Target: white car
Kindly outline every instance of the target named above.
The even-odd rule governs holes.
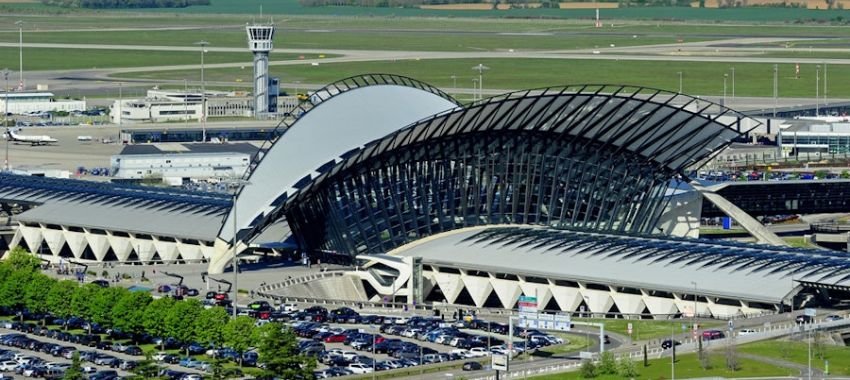
[[[485,348],[481,347],[475,347],[468,350],[468,354],[472,356],[469,357],[482,357],[489,356],[490,352]]]
[[[202,376],[198,374],[188,374],[181,377],[181,380],[202,380]]]
[[[282,304],[284,305],[280,305],[279,310],[285,312],[295,312],[299,311],[298,305],[294,304]]]
[[[757,331],[753,329],[740,329],[738,333],[739,336],[752,335],[757,333]]]
[[[358,353],[351,351],[345,351],[341,354],[343,358],[343,359],[350,362],[350,361],[354,361],[357,358],[358,354]]]
[[[350,371],[354,374],[365,374],[373,372],[373,368],[364,364],[360,363],[353,363],[351,364],[350,364],[346,367],[345,368]]]
[[[158,362],[160,362],[164,360],[167,354],[166,352],[157,352],[156,354],[152,356],[152,359]]]
[[[14,361],[3,361],[0,365],[0,371],[6,372],[10,371],[14,371],[18,365],[18,363]]]
[[[129,346],[125,344],[121,343],[114,343],[111,349],[117,352],[125,352],[126,350]]]

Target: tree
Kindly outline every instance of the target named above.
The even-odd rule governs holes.
[[[214,307],[201,310],[194,322],[194,334],[198,342],[205,344],[212,344],[218,346],[223,343],[222,332],[229,319],[227,312],[224,308],[218,307]]]
[[[24,270],[30,272],[37,270],[41,265],[41,260],[31,253],[20,247],[16,247],[9,252],[5,261],[7,265],[11,266],[14,270],[19,271]]]
[[[584,360],[580,368],[580,373],[581,377],[586,379],[595,378],[597,375],[597,369],[595,364],[590,360]]]
[[[112,327],[126,333],[130,333],[135,335],[145,332],[144,319],[146,308],[153,300],[150,294],[146,292],[125,292],[112,309]]]
[[[71,366],[67,368],[62,378],[64,380],[84,380],[87,378],[82,371],[81,362],[78,351],[74,351],[72,358]]]
[[[174,338],[181,342],[187,343],[193,341],[195,337],[195,332],[194,323],[203,307],[197,299],[189,299],[187,300],[175,302],[174,306],[170,308],[167,312],[164,320],[165,324],[165,332],[166,336]]]
[[[159,378],[159,373],[161,369],[159,365],[152,359],[152,353],[149,351],[145,353],[145,358],[137,363],[136,368],[135,366],[131,372],[136,376],[131,377],[134,379],[154,379]]]
[[[0,306],[3,306],[15,308],[23,306],[25,303],[26,285],[29,281],[33,273],[25,269],[15,269],[10,273],[2,284],[0,284]]]
[[[297,339],[292,331],[278,323],[268,323],[254,330],[255,336],[255,341],[259,355],[259,360],[265,364],[264,375],[271,377],[276,377],[288,379],[305,378],[311,378],[313,370],[316,366],[315,359],[299,353],[297,346]]]
[[[117,287],[110,287],[108,288],[100,288],[90,300],[89,309],[91,321],[106,326],[111,326],[112,324],[113,308],[124,295],[128,293],[128,289]]]
[[[168,313],[168,310],[176,303],[173,299],[168,297],[164,297],[154,300],[148,304],[143,315],[143,325],[146,332],[157,337],[165,338],[166,329],[165,328],[165,319]]]
[[[86,319],[91,319],[91,301],[102,288],[95,284],[87,284],[82,286],[78,286],[75,290],[71,298],[71,315],[72,315]]]
[[[75,282],[67,280],[53,282],[51,287],[47,292],[47,296],[46,300],[47,306],[51,313],[62,318],[67,318],[73,315],[72,304],[72,298],[78,286]]]
[[[222,330],[222,334],[224,345],[236,351],[240,356],[251,346],[254,336],[253,331],[255,327],[254,323],[255,323],[254,319],[246,316],[239,316],[229,320]],[[241,360],[238,361],[241,367]]]
[[[47,300],[49,291],[57,281],[41,273],[33,273],[28,281],[24,286],[24,303],[31,312],[39,314],[47,313],[49,309]]]

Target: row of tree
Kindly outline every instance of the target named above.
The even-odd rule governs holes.
[[[172,337],[181,342],[197,342],[218,347],[228,347],[241,354],[251,347],[257,347],[260,358],[270,375],[288,378],[294,373],[310,374],[315,365],[315,359],[298,354],[295,335],[290,330],[274,322],[256,328],[254,318],[243,316],[231,319],[224,308],[219,307],[205,308],[196,298],[179,301],[166,297],[155,299],[147,292],[132,291],[119,287],[104,287],[94,284],[79,284],[74,281],[54,279],[40,272],[40,259],[22,249],[16,248],[9,253],[6,260],[0,262],[0,306],[15,309],[25,308],[35,314],[49,313],[55,317],[64,318],[78,317],[105,327],[136,335],[146,333],[156,337]]]
[[[210,5],[210,0],[42,0],[42,4],[72,8],[112,9],[125,8],[183,8],[195,5]]]

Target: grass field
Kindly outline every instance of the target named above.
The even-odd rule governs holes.
[[[434,51],[469,51],[566,49],[607,47],[611,44],[626,46],[676,43],[681,39],[675,35],[659,36],[590,35],[570,36],[559,35],[480,33],[443,32],[434,30],[426,32],[396,32],[392,38],[386,38],[386,32],[348,31],[329,32],[317,31],[290,31],[278,31],[275,48],[395,50]],[[191,46],[195,41],[205,40],[218,47],[247,47],[245,32],[243,28],[226,28],[228,29],[170,31],[161,30],[139,31],[112,31],[105,37],[103,32],[92,31],[72,32],[30,32],[25,34],[25,42],[30,43],[74,43],[134,45]],[[18,33],[0,33],[0,42],[18,42]],[[705,41],[705,38],[685,38],[685,42]]]
[[[739,359],[740,368],[737,372],[725,368],[725,359],[722,352],[711,352],[708,358],[713,368],[703,371],[696,354],[678,355],[675,365],[675,377],[683,379],[690,378],[701,378],[716,377],[735,378],[780,376],[799,375],[787,369],[775,367],[755,361],[746,359]],[[639,379],[669,379],[671,375],[671,358],[666,358],[649,360],[649,365],[644,367],[642,361],[635,363]],[[562,380],[583,379],[578,372],[556,374],[540,376],[530,378],[537,380]],[[624,379],[620,375],[600,375],[594,379],[607,380]]]
[[[269,70],[284,82],[327,83],[353,75],[374,72],[407,75],[440,87],[453,87],[451,76],[456,75],[457,88],[471,88],[477,75],[471,68],[480,63],[491,68],[484,75],[484,88],[509,90],[582,83],[614,83],[653,87],[678,91],[678,72],[683,72],[683,93],[695,95],[722,95],[724,74],[730,74],[731,65],[699,62],[527,59],[407,60],[384,62],[362,62],[323,64],[319,66],[275,66]],[[739,64],[734,64],[736,79],[735,93],[739,96],[772,96],[773,64]],[[779,65],[779,96],[784,97],[813,97],[815,86],[815,65],[801,65],[801,79],[794,79],[794,64]],[[850,82],[839,79],[850,75],[850,66],[829,66],[829,97],[850,97]],[[250,78],[250,70],[235,69],[207,70],[208,80],[225,82],[246,81]],[[185,71],[123,73],[122,77],[157,79],[181,79],[190,74]],[[731,100],[732,86],[730,76],[727,80],[727,94]]]
[[[766,341],[747,344],[740,347],[740,351],[757,355],[785,360],[804,365],[808,365],[808,358],[809,348],[807,342],[803,342],[779,341],[776,340],[772,341]],[[812,366],[821,370],[825,369],[826,360],[829,364],[829,373],[832,375],[850,375],[850,348],[838,346],[830,346],[823,344],[819,345],[813,342],[812,349]]]
[[[200,52],[124,50],[51,49],[41,48],[24,48],[23,52],[24,56],[24,71],[106,68],[144,67],[160,65],[200,65]],[[210,52],[205,55],[205,64],[244,62],[250,70],[252,58],[249,54],[241,53],[230,53]],[[0,68],[6,67],[16,71],[19,64],[18,48],[0,48]],[[271,55],[272,60],[291,60],[298,59],[299,54],[284,54],[280,53]],[[305,58],[316,58],[316,55],[305,55]]]
[[[262,4],[264,13],[293,15],[306,14],[339,15],[422,16],[474,17],[531,17],[592,18],[596,12],[592,9],[531,9],[489,10],[443,10],[408,8],[352,7],[303,7],[295,0],[279,0],[272,2],[257,0],[213,0],[211,6],[199,6],[176,10],[170,9],[157,9],[152,12],[258,14]],[[674,19],[720,21],[749,20],[756,21],[786,21],[803,19],[830,20],[842,15],[844,11],[819,11],[785,8],[704,9],[675,7],[637,8],[604,9],[604,17],[618,19]]]
[[[615,319],[577,319],[573,321],[601,323],[605,323],[605,330],[623,335],[628,337],[628,324],[631,323],[633,328],[631,338],[634,340],[646,340],[667,337],[671,336],[671,328],[673,333],[678,334],[682,334],[682,324],[686,324],[686,328],[690,328],[690,321],[681,319],[671,320],[637,320]],[[708,328],[723,324],[719,322],[717,323],[707,323],[702,326]]]

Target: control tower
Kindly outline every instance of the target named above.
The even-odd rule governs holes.
[[[254,117],[259,118],[270,112],[269,101],[269,73],[268,68],[269,54],[273,47],[273,37],[275,29],[274,24],[255,24],[246,26],[248,38],[249,48],[254,53],[253,68],[253,85],[254,107]]]

